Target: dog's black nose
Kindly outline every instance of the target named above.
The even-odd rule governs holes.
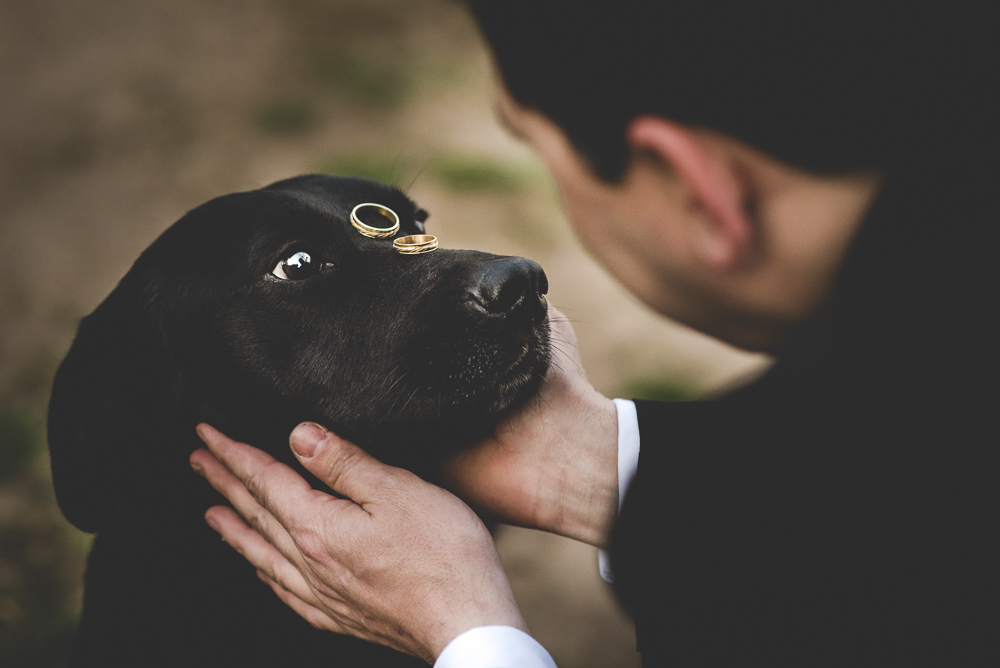
[[[547,292],[548,286],[547,278],[541,266],[529,259],[518,257],[508,257],[487,262],[482,266],[478,274],[474,276],[469,290],[473,303],[488,314],[501,315],[518,309],[522,304],[539,304],[541,296]]]

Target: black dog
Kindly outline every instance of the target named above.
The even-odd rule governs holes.
[[[264,189],[220,197],[188,213],[147,249],[107,299],[83,323],[55,379],[49,414],[49,437],[56,494],[65,516],[82,530],[98,533],[86,570],[84,611],[71,664],[102,666],[388,666],[425,665],[403,654],[312,628],[288,609],[255,576],[254,569],[204,524],[204,510],[225,500],[189,469],[188,454],[201,445],[193,431],[202,420],[297,467],[286,443],[291,429],[303,419],[323,423],[391,464],[406,466],[431,479],[448,448],[471,444],[490,433],[500,415],[534,395],[550,360],[544,272],[530,260],[449,249],[408,256],[393,251],[392,240],[363,237],[348,220],[357,203],[376,202],[399,214],[401,235],[422,233],[426,214],[396,189],[357,179],[305,176],[276,183]]]

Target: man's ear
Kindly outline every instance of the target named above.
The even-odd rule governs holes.
[[[632,121],[627,130],[627,139],[632,150],[652,155],[673,169],[679,177],[698,207],[705,212],[708,225],[696,239],[697,253],[707,262],[719,269],[731,268],[741,261],[750,243],[753,229],[750,215],[745,207],[746,197],[745,188],[735,167],[690,129],[678,123],[657,116],[639,116]]]

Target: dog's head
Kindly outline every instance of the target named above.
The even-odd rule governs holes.
[[[324,423],[389,462],[414,467],[488,434],[501,414],[534,394],[547,368],[549,355],[544,272],[531,260],[444,249],[407,256],[394,251],[391,239],[368,238],[352,227],[349,214],[358,203],[376,202],[399,214],[399,236],[422,233],[426,214],[398,190],[359,179],[307,176],[282,181],[263,189],[220,197],[188,213],[154,242],[96,311],[83,320],[75,340],[55,379],[49,417],[49,438],[57,497],[66,516],[83,530],[98,531],[131,489],[186,464],[193,424],[202,420],[287,459],[287,433],[300,420]]]

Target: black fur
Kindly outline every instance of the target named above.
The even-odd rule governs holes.
[[[304,175],[262,189],[220,197],[188,213],[154,242],[96,311],[85,319],[54,383],[49,416],[49,438],[56,495],[66,517],[82,530],[98,533],[85,576],[84,610],[72,666],[387,666],[424,664],[402,654],[312,628],[288,609],[255,576],[254,569],[204,524],[204,510],[224,500],[188,468],[188,455],[201,444],[193,430],[203,420],[298,467],[287,446],[288,433],[300,421],[314,419],[390,463],[405,466],[430,479],[446,450],[472,443],[489,433],[501,414],[534,394],[547,367],[549,354],[544,272],[529,260],[447,249],[419,255],[400,255],[391,249],[391,239],[368,239],[350,226],[349,213],[358,202],[378,202],[400,214],[400,235],[421,233],[426,214],[396,189],[357,179]],[[320,270],[302,280],[282,280],[271,273],[284,258],[305,250]]]

